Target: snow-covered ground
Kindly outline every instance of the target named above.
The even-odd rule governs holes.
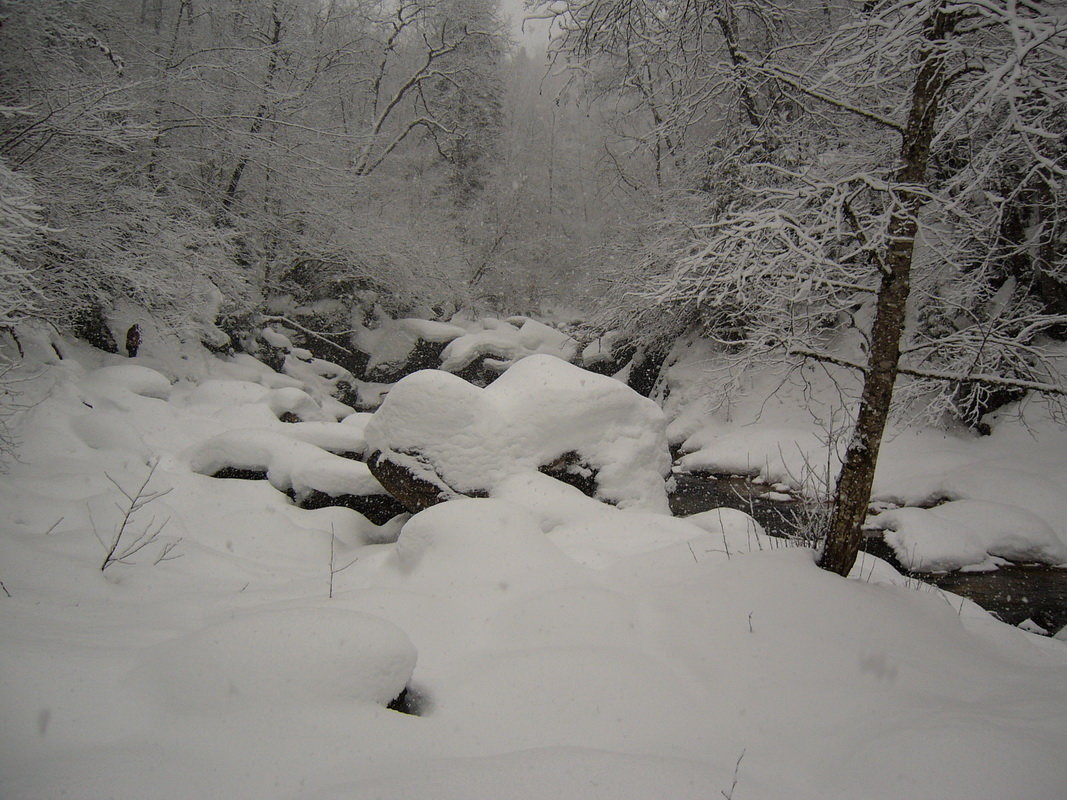
[[[322,482],[370,488],[363,473],[348,475],[321,446],[336,432],[339,452],[358,452],[367,417],[337,423],[338,406],[243,357],[226,363],[199,352],[145,354],[131,361],[60,341],[61,360],[42,337],[24,336],[20,459],[0,479],[0,798],[553,798],[939,798],[1052,800],[1067,786],[1067,645],[1001,624],[973,604],[904,579],[884,563],[866,556],[848,580],[818,570],[808,549],[779,546],[736,511],[711,511],[683,521],[645,509],[613,509],[536,472],[515,473],[494,484],[490,498],[455,500],[378,528],[348,508],[299,509],[280,490]],[[951,499],[998,503],[1035,485],[1012,482],[1027,464],[1053,482],[1063,477],[1041,437],[1025,452],[1017,429],[998,426],[990,438],[909,445],[882,477],[879,492],[905,502],[930,490],[921,474],[940,470],[938,491]],[[736,406],[729,421],[682,407],[686,388],[678,385],[672,411],[674,438],[704,437],[687,458],[715,460],[716,432],[733,433],[754,411]],[[133,514],[123,536],[159,534],[126,561],[100,569],[129,501],[150,474],[143,498],[157,496]],[[270,481],[216,479],[204,473],[238,455],[272,473]],[[1056,499],[1038,491],[1027,510],[1053,528]],[[775,480],[774,447],[746,454]],[[420,717],[385,708],[405,688]],[[281,423],[286,411],[306,422]]]

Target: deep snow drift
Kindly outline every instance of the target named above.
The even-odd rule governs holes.
[[[494,483],[490,498],[455,500],[378,528],[348,508],[300,509],[267,481],[215,479],[193,470],[194,460],[246,446],[293,478],[306,447],[320,448],[333,431],[357,452],[367,417],[334,423],[312,380],[300,387],[246,358],[223,362],[198,352],[147,352],[133,362],[58,340],[59,359],[44,333],[24,338],[20,458],[0,480],[0,638],[0,796],[7,798],[490,798],[799,798],[1054,798],[1067,786],[1067,646],[996,622],[973,604],[903,579],[885,563],[865,557],[848,580],[817,570],[807,549],[779,546],[739,512],[713,511],[683,521],[649,510],[609,507],[535,471],[515,471]],[[104,548],[121,524],[122,510],[155,463],[148,492],[168,491],[133,514],[128,532],[161,531],[143,550],[101,572]],[[278,388],[300,389],[303,419],[314,418],[317,430],[279,421]],[[420,717],[385,708],[406,685]]]

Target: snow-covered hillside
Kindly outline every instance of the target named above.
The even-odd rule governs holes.
[[[350,417],[309,383],[278,375],[245,356],[223,362],[198,351],[146,353],[132,361],[41,334],[23,338],[19,458],[0,479],[0,688],[0,796],[7,798],[425,798],[575,798],[939,798],[1051,800],[1067,786],[1067,646],[1002,624],[973,604],[904,579],[885,563],[865,556],[847,580],[815,568],[811,551],[766,537],[746,515],[725,509],[679,520],[653,510],[613,508],[533,470],[503,477],[485,498],[456,499],[377,527],[349,508],[301,509],[283,491],[374,492],[361,464],[332,453],[362,453],[367,416]],[[123,533],[127,543],[146,533],[144,548],[102,571],[105,554],[141,484],[151,476]],[[219,466],[265,472],[268,481],[211,478]],[[712,454],[716,439],[705,434],[694,454]],[[386,708],[405,689],[408,714]],[[908,475],[888,473],[886,486],[901,485]],[[983,457],[974,442],[968,464]]]

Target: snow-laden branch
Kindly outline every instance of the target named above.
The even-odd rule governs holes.
[[[903,365],[898,368],[899,374],[917,378],[956,384],[977,384],[1029,391],[1056,396],[1067,396],[1067,386],[1043,381],[1006,377],[1002,375],[957,373],[951,371],[917,368]],[[789,355],[804,357],[866,373],[868,369],[866,365],[838,356],[801,347],[793,347],[788,350]]]

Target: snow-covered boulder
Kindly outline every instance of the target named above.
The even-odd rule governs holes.
[[[582,350],[580,363],[587,369],[600,374],[613,375],[620,371],[633,355],[635,350],[632,345],[628,346],[624,335],[619,331],[610,331],[590,342]]]
[[[135,364],[120,364],[100,368],[95,370],[84,379],[83,386],[90,389],[124,390],[140,396],[164,400],[170,396],[172,386],[166,376],[153,369]]]
[[[902,564],[910,570],[937,572],[970,567],[994,567],[998,558],[1016,562],[1058,564],[1067,562],[1067,548],[1048,524],[1035,514],[1016,506],[977,500],[954,500],[930,509],[908,507],[884,511],[871,520],[870,527],[886,531],[885,538]]]
[[[268,429],[243,429],[224,432],[201,443],[188,450],[184,457],[193,472],[212,477],[263,477],[277,490],[291,495],[298,504],[306,508],[318,508],[328,505],[343,505],[359,512],[378,525],[401,512],[364,463],[335,455],[296,437],[317,438],[323,431],[301,427],[294,429],[294,437]]]
[[[391,383],[414,371],[437,366],[446,345],[466,333],[464,328],[447,323],[415,318],[390,319],[386,317],[382,319],[378,328],[360,328],[354,338],[356,347],[369,355],[364,375],[369,382]]]
[[[414,516],[404,525],[396,544],[396,557],[400,570],[422,588],[428,588],[434,584],[451,586],[461,582],[471,584],[497,584],[505,581],[512,592],[523,586],[543,588],[565,576],[575,577],[581,573],[573,562],[544,536],[534,517],[515,505],[494,499],[464,499],[440,505]]]
[[[664,480],[670,469],[664,418],[658,405],[634,393],[616,380],[594,374],[548,355],[534,355],[521,360],[490,386],[483,390],[446,372],[430,370],[415,373],[398,382],[365,429],[371,470],[396,497],[413,512],[458,495],[486,495],[496,483],[516,474],[535,471],[549,472],[581,486],[599,499],[616,505],[666,511],[667,503]]]
[[[454,339],[442,350],[440,369],[471,379],[481,378],[489,382],[519,360],[535,354],[552,355],[564,361],[573,361],[577,353],[577,342],[569,336],[535,320],[517,317],[514,322],[521,322],[521,326],[517,326],[508,321],[494,320],[492,326]],[[484,319],[483,324],[490,322]]]

